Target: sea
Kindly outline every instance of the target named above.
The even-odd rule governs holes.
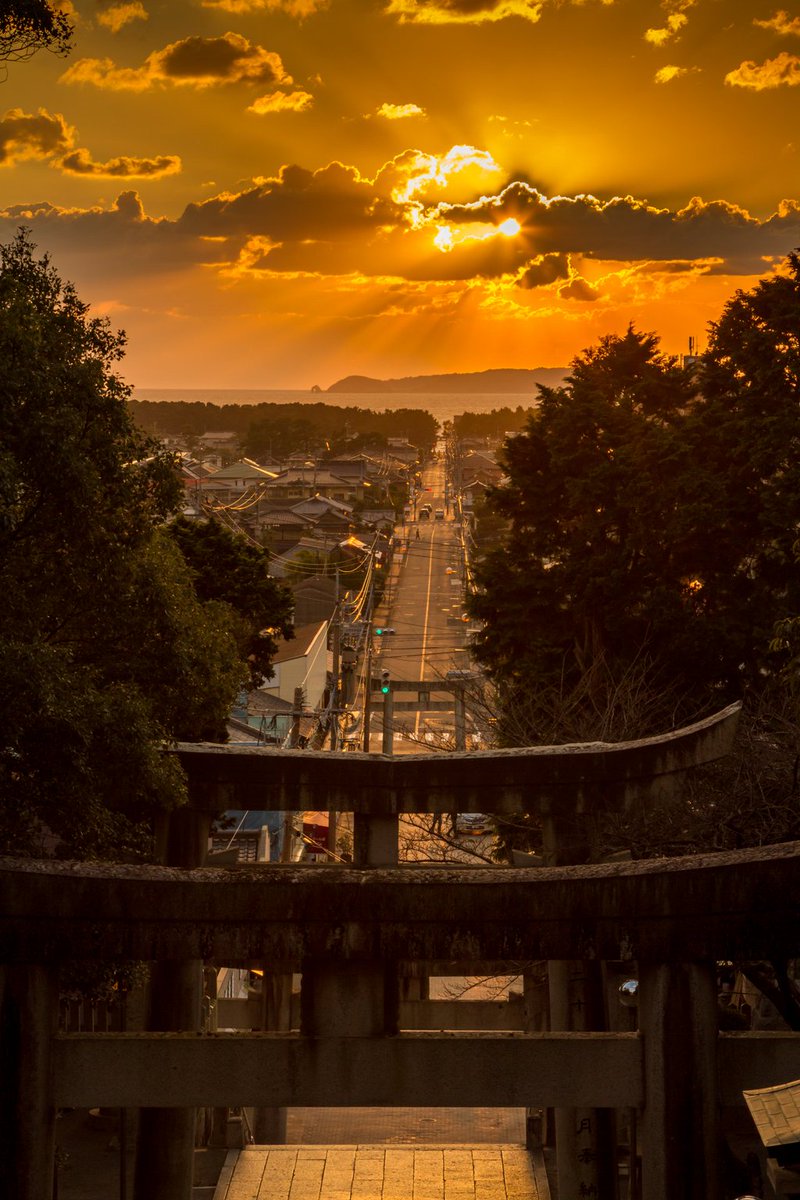
[[[535,405],[538,395],[535,390],[523,393],[429,392],[386,392],[374,393],[314,392],[301,390],[218,389],[134,388],[135,399],[146,401],[178,401],[222,405],[288,404],[295,403],[299,405],[321,403],[334,406],[362,408],[380,412],[409,408],[429,411],[441,424],[465,412],[483,413],[502,408],[528,408]]]

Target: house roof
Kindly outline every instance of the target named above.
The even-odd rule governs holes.
[[[222,468],[213,473],[214,481],[226,479],[246,479],[265,482],[276,479],[276,474],[247,459],[243,459],[238,462]]]
[[[299,593],[325,597],[326,598],[334,598],[337,590],[335,579],[328,576],[315,575],[296,584],[292,589],[295,594]]]
[[[257,688],[248,693],[247,706],[249,713],[260,715],[272,715],[293,712],[293,706],[291,702],[261,689]]]
[[[288,641],[282,638],[278,639],[278,649],[272,661],[277,664],[304,657],[322,632],[327,630],[328,622],[324,620],[295,628],[295,638]],[[274,682],[268,681],[266,687],[274,686]]]
[[[304,499],[291,506],[291,510],[296,512],[305,510],[311,505],[318,508],[338,513],[344,517],[348,517],[352,514],[353,506],[329,497],[323,496],[316,492],[313,496]]]
[[[314,522],[310,517],[287,508],[277,508],[259,512],[259,524],[265,526],[274,526],[301,528],[313,528]]]
[[[352,485],[353,481],[318,467],[305,467],[288,469],[280,473],[276,478],[276,483],[280,484],[287,483],[308,483],[314,486]]]

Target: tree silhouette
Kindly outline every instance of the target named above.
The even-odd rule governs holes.
[[[57,4],[50,3],[46,0],[4,0],[0,5],[0,62],[15,62],[24,61],[40,50],[45,49],[61,55],[68,54],[72,44],[73,28],[67,16]]]

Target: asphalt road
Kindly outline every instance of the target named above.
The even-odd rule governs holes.
[[[390,606],[382,624],[395,632],[374,638],[374,673],[387,668],[394,683],[444,680],[449,671],[468,669],[469,659],[465,648],[466,628],[463,616],[463,579],[460,529],[445,501],[445,480],[443,463],[436,461],[425,469],[417,502],[417,514],[424,503],[445,511],[444,520],[434,518],[413,520],[400,529],[405,542],[402,565]],[[427,709],[415,712],[401,711],[400,704],[416,700],[414,693],[394,690],[393,754],[418,753],[423,749],[434,750],[443,742],[452,744],[454,733],[454,713]],[[383,724],[380,701],[372,718],[371,749],[381,749]],[[452,693],[431,691],[429,700],[452,703]]]

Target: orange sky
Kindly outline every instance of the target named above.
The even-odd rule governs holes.
[[[700,342],[731,292],[774,270],[800,241],[800,4],[786,10],[758,0],[175,0],[75,0],[76,46],[67,60],[44,54],[8,68],[0,88],[0,221],[4,241],[23,223],[92,308],[129,334],[123,375],[137,387],[323,388],[347,373],[387,376],[506,367],[561,366],[605,332],[623,331],[628,323],[659,333],[668,353],[685,353],[690,335]]]

